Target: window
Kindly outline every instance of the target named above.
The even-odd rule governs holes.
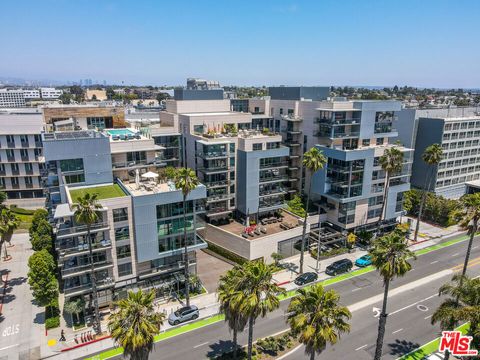
[[[114,222],[118,222],[128,220],[128,208],[120,208],[118,209],[113,209],[112,214],[113,212],[113,220]]]
[[[256,151],[262,150],[262,143],[255,143],[253,145],[252,143],[252,148],[255,152]]]
[[[25,163],[25,169],[27,173],[32,173],[33,171],[33,167],[32,163]]]
[[[144,151],[141,151],[137,152],[128,152],[127,155],[127,160],[128,162],[139,161],[145,161],[146,159],[146,152]]]
[[[363,139],[362,141],[362,145],[365,146],[369,146],[370,144],[370,139]]]
[[[203,134],[204,132],[204,126],[202,125],[194,125],[193,128],[193,132],[196,134]]]
[[[32,178],[30,177],[25,177],[24,180],[25,178],[25,182],[26,186],[32,186],[33,184]]]
[[[60,168],[62,172],[81,171],[84,169],[83,163],[83,159],[79,158],[81,159],[76,159],[60,160]]]
[[[129,239],[129,228],[127,225],[126,227],[116,228],[115,231],[115,240],[117,241]]]
[[[124,258],[129,257],[131,256],[131,252],[130,245],[126,245],[124,246],[120,246],[116,248],[117,258],[120,259]]]
[[[14,145],[15,145],[15,143],[14,136],[12,135],[7,135],[7,143]]]
[[[118,273],[119,277],[128,275],[132,274],[132,265],[131,263],[128,263],[124,264],[118,265]]]
[[[281,116],[282,114],[283,116],[283,108],[280,108],[279,112]]]
[[[85,179],[84,174],[75,174],[71,175],[65,175],[65,183],[68,184],[80,183],[85,182]]]
[[[233,153],[235,152],[235,143],[231,143],[229,144],[230,150],[230,152]]]
[[[257,114],[260,112],[259,107],[254,107],[254,113]]]
[[[384,141],[384,138],[377,138],[376,141],[376,145],[383,145]]]

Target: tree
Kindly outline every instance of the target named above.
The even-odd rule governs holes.
[[[77,324],[80,322],[79,316],[82,312],[83,311],[85,306],[85,302],[83,297],[78,297],[78,298],[74,300],[70,299],[70,300],[65,302],[64,307],[64,312],[72,315],[72,319],[72,323]],[[74,314],[75,316],[75,320],[73,320],[73,319]]]
[[[160,92],[156,95],[156,98],[159,103],[163,101],[164,100],[170,99],[171,98],[169,94],[168,93]]]
[[[349,233],[346,238],[347,245],[348,249],[352,249],[355,245],[357,236],[353,233]]]
[[[3,244],[4,250],[4,259],[8,259],[9,257],[7,252],[7,248],[6,244],[10,242],[14,231],[19,225],[19,221],[15,214],[11,210],[7,208],[3,207],[0,211],[0,251]]]
[[[186,302],[187,306],[190,306],[189,286],[189,267],[188,250],[187,227],[186,217],[187,207],[187,197],[200,183],[193,170],[189,168],[179,168],[176,173],[174,180],[176,189],[181,190],[183,197],[183,209],[184,247],[184,263],[185,285],[185,294]],[[193,224],[194,222],[193,215],[192,215]]]
[[[137,293],[130,291],[126,299],[122,299],[115,303],[117,309],[110,317],[108,325],[112,338],[124,349],[124,354],[129,356],[133,360],[146,360],[153,348],[154,340],[154,336],[159,333],[164,320],[164,314],[155,311],[154,307],[155,291],[145,292],[140,289]]]
[[[0,191],[0,206],[3,207],[4,207],[4,203],[7,199],[7,195],[5,191]]]
[[[280,265],[280,262],[285,256],[279,253],[275,252],[271,254],[271,257],[274,261],[275,267],[277,267],[277,269]]]
[[[314,173],[323,168],[327,161],[326,157],[315,147],[313,147],[304,154],[303,159],[303,164],[304,168],[310,171],[310,177],[309,186],[307,194],[306,210],[304,217],[302,235],[301,248],[299,273],[302,274],[303,272],[304,256],[306,237],[307,220],[308,212],[308,207],[310,199],[311,194],[312,180]]]
[[[383,338],[384,338],[387,315],[387,304],[390,281],[395,277],[403,276],[411,269],[411,265],[407,260],[411,257],[415,258],[414,253],[410,251],[405,238],[397,232],[393,232],[377,239],[373,242],[373,246],[370,252],[373,266],[378,270],[383,278],[384,290],[382,309],[379,320],[378,334],[374,360],[380,360],[382,354]]]
[[[288,322],[294,335],[299,335],[299,340],[305,347],[305,352],[310,355],[310,359],[313,360],[316,354],[320,354],[325,348],[327,343],[334,345],[339,340],[341,333],[346,333],[350,331],[350,326],[347,321],[351,318],[351,314],[348,308],[339,304],[339,296],[333,289],[326,291],[321,284],[315,284],[308,288],[303,288],[298,290],[298,295],[291,300],[288,309]]]
[[[176,168],[171,166],[167,166],[164,171],[165,177],[168,179],[174,179],[176,175],[177,170]]]
[[[381,156],[379,160],[381,167],[385,172],[385,176],[386,178],[384,187],[384,191],[383,202],[378,222],[378,227],[380,227],[381,223],[384,219],[387,200],[389,187],[390,187],[390,177],[396,173],[401,172],[403,163],[403,152],[396,147],[392,147],[385,150],[384,154]]]
[[[94,94],[93,93],[91,100],[93,101],[97,101],[97,96]]]
[[[42,250],[33,253],[30,257],[28,261],[29,270],[28,275],[28,282],[32,290],[33,296],[40,306],[48,306],[53,300],[57,299],[59,293],[57,280],[55,276],[55,262],[52,255],[46,250]]]
[[[70,104],[72,99],[72,95],[68,93],[63,93],[59,96],[59,100],[61,100],[62,104]]]
[[[441,330],[453,330],[459,321],[465,321],[470,323],[469,335],[473,336],[473,340],[472,345],[477,349],[480,345],[480,278],[471,278],[457,274],[452,279],[451,283],[443,284],[439,290],[439,296],[446,295],[451,296],[445,299],[435,311],[432,316],[431,324],[440,323]],[[445,353],[445,359],[449,359],[449,354]]]
[[[31,227],[30,227],[29,231],[30,233],[36,231],[34,230],[38,227],[38,223],[42,220],[44,220],[48,221],[48,211],[44,209],[37,209],[33,214]]]
[[[442,159],[443,155],[443,151],[441,145],[437,144],[432,144],[426,148],[422,156],[423,161],[429,166],[429,172],[426,177],[425,181],[425,185],[423,190],[421,199],[420,204],[414,236],[414,241],[417,241],[417,238],[421,219],[426,197],[427,192],[431,191],[431,185],[433,174],[437,165],[439,164]]]
[[[237,340],[238,332],[243,332],[247,323],[248,319],[241,311],[239,302],[235,302],[235,296],[240,278],[239,280],[240,273],[237,267],[232,269],[228,270],[226,274],[221,276],[219,282],[219,286],[217,292],[220,305],[220,312],[225,315],[225,320],[233,334],[233,358],[236,359],[237,357],[238,342]]]
[[[88,192],[82,197],[77,197],[77,203],[73,203],[74,216],[77,223],[86,225],[87,233],[86,239],[88,239],[90,270],[90,276],[93,296],[92,294],[94,309],[94,318],[93,327],[97,334],[101,332],[100,320],[98,302],[98,297],[96,285],[96,280],[95,267],[93,257],[93,248],[92,243],[93,239],[91,235],[91,226],[100,219],[99,210],[103,207],[98,203],[97,194],[90,195]]]
[[[468,265],[469,260],[472,246],[475,235],[478,229],[478,223],[480,219],[480,193],[473,194],[469,194],[463,195],[460,199],[461,209],[454,216],[460,221],[460,227],[467,228],[470,236],[465,257],[464,264],[462,271],[462,275],[465,276]]]
[[[296,215],[302,217],[304,217],[306,212],[303,206],[301,198],[297,195],[293,195],[295,196],[287,203],[288,207],[289,208],[287,209]]]
[[[272,268],[261,261],[251,261],[238,268],[238,282],[236,282],[234,293],[232,300],[235,307],[239,307],[243,317],[248,318],[248,359],[251,360],[252,356],[253,342],[253,331],[255,320],[260,316],[264,317],[267,313],[279,308],[279,303],[278,294],[284,293],[284,289],[272,282],[273,272]]]
[[[44,249],[48,251],[49,252],[51,252],[53,248],[53,244],[52,237],[46,234],[41,234],[34,232],[35,233],[31,234],[30,239],[32,245],[32,249],[35,251],[40,251]]]

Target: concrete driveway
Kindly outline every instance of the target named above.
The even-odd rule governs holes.
[[[220,276],[233,267],[232,265],[207,253],[203,251],[198,251],[196,255],[197,255],[197,273],[208,292],[215,292],[218,286],[218,283]]]

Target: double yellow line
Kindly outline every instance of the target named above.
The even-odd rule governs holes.
[[[476,257],[478,258],[470,259],[467,268],[474,267],[472,266],[480,265],[480,257]],[[450,269],[455,272],[460,271],[463,269],[463,263],[457,265]]]

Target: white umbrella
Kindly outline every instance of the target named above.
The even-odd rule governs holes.
[[[140,178],[139,171],[140,170],[136,169],[135,174],[135,183],[137,188],[141,187],[140,186]]]
[[[158,178],[159,176],[158,174],[150,171],[148,172],[147,172],[141,175],[143,179],[144,178]]]

